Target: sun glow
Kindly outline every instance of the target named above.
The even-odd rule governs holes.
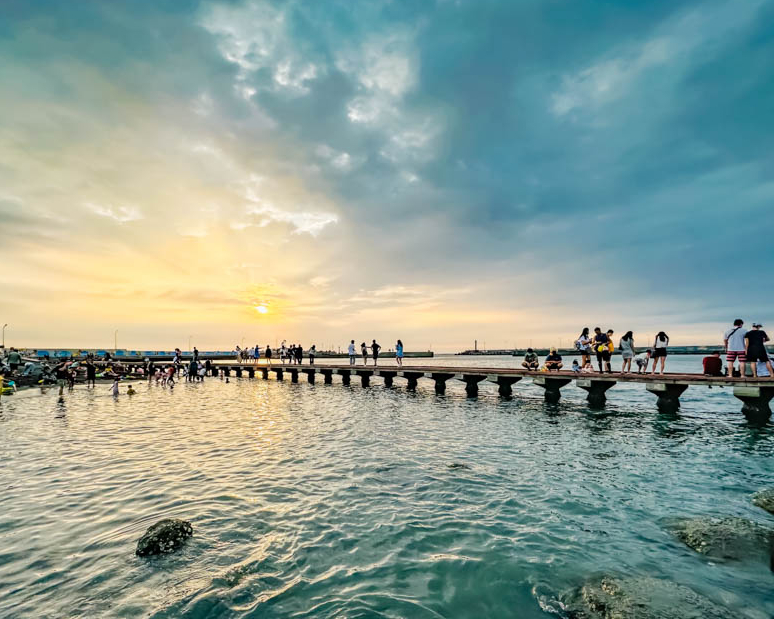
[[[268,312],[268,308],[264,305],[259,305],[255,307],[256,311],[257,311],[261,314],[267,314]]]

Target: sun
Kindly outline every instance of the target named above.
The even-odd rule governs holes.
[[[268,313],[268,309],[267,306],[263,305],[259,305],[254,308],[261,314],[266,314]]]

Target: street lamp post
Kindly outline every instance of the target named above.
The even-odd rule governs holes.
[[[4,350],[5,346],[5,330],[8,325],[7,323],[3,325],[2,330],[2,347]]]
[[[114,332],[114,355],[117,351],[117,335],[118,331],[117,328]]]

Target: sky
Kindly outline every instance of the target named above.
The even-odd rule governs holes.
[[[675,344],[714,343],[735,317],[767,323],[774,318],[774,62],[774,0],[633,1],[517,0],[230,1],[156,0],[61,2],[3,0],[0,27],[0,323],[7,323],[7,346],[88,347],[187,348],[189,337],[201,350],[296,342],[321,348],[377,339],[387,349],[400,337],[408,350],[454,351],[474,347],[569,344],[583,326],[633,330],[637,342],[665,329]]]

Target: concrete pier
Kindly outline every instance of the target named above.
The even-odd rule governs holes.
[[[669,384],[662,382],[652,382],[646,384],[646,389],[657,396],[657,407],[660,412],[671,413],[676,412],[680,407],[680,403],[679,399],[683,392],[688,388],[689,384]]]
[[[743,402],[742,412],[748,417],[756,419],[759,418],[768,419],[771,415],[770,402],[774,396],[774,385],[770,386],[742,386],[734,387],[733,394]]]
[[[555,403],[559,401],[561,397],[560,389],[570,383],[572,379],[568,377],[540,375],[533,379],[534,384],[538,385],[544,388],[544,397],[546,402]]]
[[[770,402],[774,397],[774,378],[748,378],[710,377],[698,374],[663,374],[610,373],[536,372],[513,368],[443,367],[434,366],[384,367],[340,365],[327,364],[323,365],[241,366],[220,363],[212,370],[228,377],[233,373],[239,378],[245,374],[252,378],[258,371],[265,380],[272,372],[280,382],[286,373],[290,374],[292,382],[298,382],[299,372],[306,374],[309,383],[314,383],[317,374],[322,374],[325,384],[331,384],[335,375],[341,376],[343,385],[350,385],[352,375],[359,377],[362,387],[370,387],[372,378],[380,378],[386,387],[394,387],[396,379],[405,380],[405,387],[410,390],[416,390],[421,379],[433,381],[435,393],[444,394],[449,380],[454,379],[464,382],[466,395],[476,397],[483,384],[494,383],[500,396],[512,398],[514,385],[526,378],[532,378],[532,383],[543,388],[546,402],[559,402],[563,388],[568,388],[574,382],[577,387],[587,392],[587,399],[591,407],[601,407],[605,405],[608,390],[618,383],[640,383],[650,392],[657,396],[656,404],[659,411],[674,412],[680,409],[680,396],[690,387],[731,387],[735,396],[743,403],[742,411],[751,419],[766,420],[771,416]]]
[[[585,378],[576,380],[576,385],[588,393],[587,399],[590,405],[596,407],[603,407],[607,399],[606,395],[606,391],[618,382],[613,379],[606,379],[602,378],[598,379]]]

